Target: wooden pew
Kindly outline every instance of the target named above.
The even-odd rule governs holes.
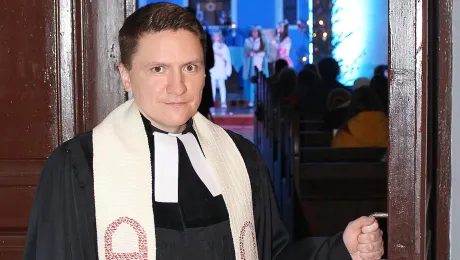
[[[332,139],[332,131],[320,131],[322,124],[322,115],[308,115],[300,117],[295,110],[276,100],[271,91],[272,89],[264,77],[259,76],[257,93],[258,99],[258,106],[264,111],[259,114],[261,119],[258,123],[258,147],[263,152],[263,156],[271,173],[275,194],[282,218],[293,237],[300,228],[302,222],[296,218],[295,210],[296,202],[299,206],[301,218],[306,219],[308,236],[327,236],[339,231],[343,231],[348,222],[362,215],[367,215],[376,211],[386,211],[386,164],[381,162],[386,149],[335,149],[330,147]]]
[[[347,176],[348,180],[334,179],[338,172],[356,170],[355,166],[361,170],[369,167],[361,165],[349,165],[345,163],[337,163],[333,165],[325,163],[321,164],[314,161],[335,162],[349,161],[364,162],[380,161],[382,151],[372,152],[331,149],[332,132],[319,130],[323,124],[321,116],[306,115],[301,121],[295,109],[277,99],[273,94],[273,90],[262,73],[258,73],[256,97],[257,119],[255,125],[255,142],[271,174],[275,194],[282,218],[288,229],[294,237],[302,221],[296,219],[295,206],[302,204],[306,210],[312,207],[316,210],[308,210],[304,213],[299,205],[299,209],[301,218],[305,216],[308,224],[309,234],[319,236],[327,235],[329,231],[335,230],[343,224],[343,220],[349,221],[358,212],[357,201],[368,195],[366,192],[381,191],[381,181],[360,180],[360,175],[354,177],[355,182],[349,182],[354,176]],[[332,208],[338,208],[346,206],[354,209],[344,213],[340,219],[336,219],[330,227],[320,225],[324,223],[318,215]],[[356,185],[361,184],[366,185],[367,189],[354,189],[344,195],[344,184]],[[327,172],[322,178],[316,179],[309,175],[304,176],[304,171],[315,172]],[[352,153],[358,154],[358,159],[352,160]],[[369,199],[381,199],[380,195]],[[331,200],[339,204],[330,203]],[[342,201],[345,197],[348,201]],[[370,169],[375,165],[371,164]]]
[[[304,212],[309,228],[310,236],[328,236],[338,232],[345,228],[349,221],[363,215],[368,215],[373,212],[386,212],[386,186],[387,180],[386,163],[378,162],[361,162],[347,163],[344,162],[340,163],[302,163],[299,178],[299,191],[302,201]]]
[[[340,163],[302,163],[299,177],[300,183],[300,193],[304,199],[358,199],[368,197],[382,198],[384,196],[386,187],[386,163],[378,162],[357,162],[353,163],[345,162]],[[360,184],[369,184],[370,186],[361,187]],[[332,185],[331,189],[326,185]]]
[[[332,142],[332,132],[330,131],[302,131],[300,132],[301,142],[301,146],[304,147],[330,147]]]
[[[320,120],[322,121],[324,117],[324,115],[322,114],[303,114],[299,115],[299,120],[313,120],[317,121]]]
[[[323,126],[324,122],[323,120],[301,120],[300,123],[300,131],[318,131]]]
[[[376,162],[381,161],[384,156],[386,152],[386,148],[341,148],[319,147],[302,147],[300,152],[302,162]]]
[[[274,95],[275,89],[269,84],[263,74],[258,74],[256,97],[257,105],[255,129],[256,135],[255,142],[270,172],[272,179],[274,192],[281,215],[287,229],[292,235],[294,230],[293,209],[295,203],[294,198],[293,176],[291,173],[291,169],[295,164],[293,160],[295,156],[293,152],[293,144],[292,133],[293,127],[298,129],[299,125],[298,120],[294,125],[291,117],[296,115],[295,108]],[[307,129],[314,129],[310,125]],[[318,121],[314,123],[318,126]]]
[[[280,118],[278,138],[279,142],[278,152],[279,170],[282,182],[281,189],[281,204],[279,205],[283,221],[287,228],[293,239],[300,239],[303,232],[302,226],[306,224],[303,217],[301,204],[295,189],[294,172],[298,171],[298,167],[300,162],[300,148],[298,140],[299,126],[299,120],[297,112],[293,107],[285,106],[279,103]]]
[[[307,231],[309,236],[328,236],[344,230],[348,222],[360,216],[369,214],[378,211],[386,212],[387,207],[386,203],[387,181],[386,163],[381,161],[387,149],[373,148],[330,148],[330,142],[333,133],[318,131],[312,126],[306,127],[307,121],[320,121],[319,117],[310,117],[297,118],[297,123],[299,127],[291,129],[292,140],[294,144],[290,145],[293,157],[290,161],[293,165],[288,168],[293,177],[294,191],[301,201],[304,216],[308,226]]]
[[[280,151],[283,139],[281,134],[284,126],[282,116],[281,105],[273,94],[274,90],[263,73],[257,71],[256,67],[257,79],[255,101],[256,109],[255,113],[256,117],[254,128],[254,142],[261,154],[271,175],[275,194],[278,205],[283,205],[282,187],[284,182],[282,174],[281,155]]]
[[[255,101],[255,113],[256,119],[254,123],[254,143],[258,148],[270,172],[273,173],[274,161],[273,155],[274,143],[274,116],[273,112],[274,108],[272,93],[272,89],[268,85],[267,79],[262,72],[258,72],[257,68],[255,67],[257,77]]]

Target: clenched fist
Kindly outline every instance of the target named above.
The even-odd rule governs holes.
[[[381,259],[384,253],[384,245],[382,237],[383,233],[380,229],[378,223],[374,217],[361,217],[349,223],[343,234],[343,239],[346,246],[353,260],[374,260]]]

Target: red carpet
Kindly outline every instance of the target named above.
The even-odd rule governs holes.
[[[213,119],[214,123],[215,123],[222,126],[228,125],[235,126],[253,126],[254,124],[254,115],[250,114],[238,114],[232,115],[226,114],[228,115],[213,115]]]
[[[229,107],[228,109],[212,108],[211,111],[213,119],[213,122],[219,125],[224,128],[240,134],[249,140],[253,142],[254,130],[254,113],[253,109],[244,108],[238,107]]]

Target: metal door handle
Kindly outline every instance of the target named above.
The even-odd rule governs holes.
[[[388,213],[376,212],[370,215],[369,216],[369,217],[382,218],[387,218],[389,217]]]

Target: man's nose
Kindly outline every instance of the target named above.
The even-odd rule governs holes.
[[[173,70],[171,74],[169,76],[168,83],[166,88],[166,92],[169,94],[174,95],[179,95],[177,96],[184,94],[186,91],[186,87],[184,83],[184,76],[181,70]]]

